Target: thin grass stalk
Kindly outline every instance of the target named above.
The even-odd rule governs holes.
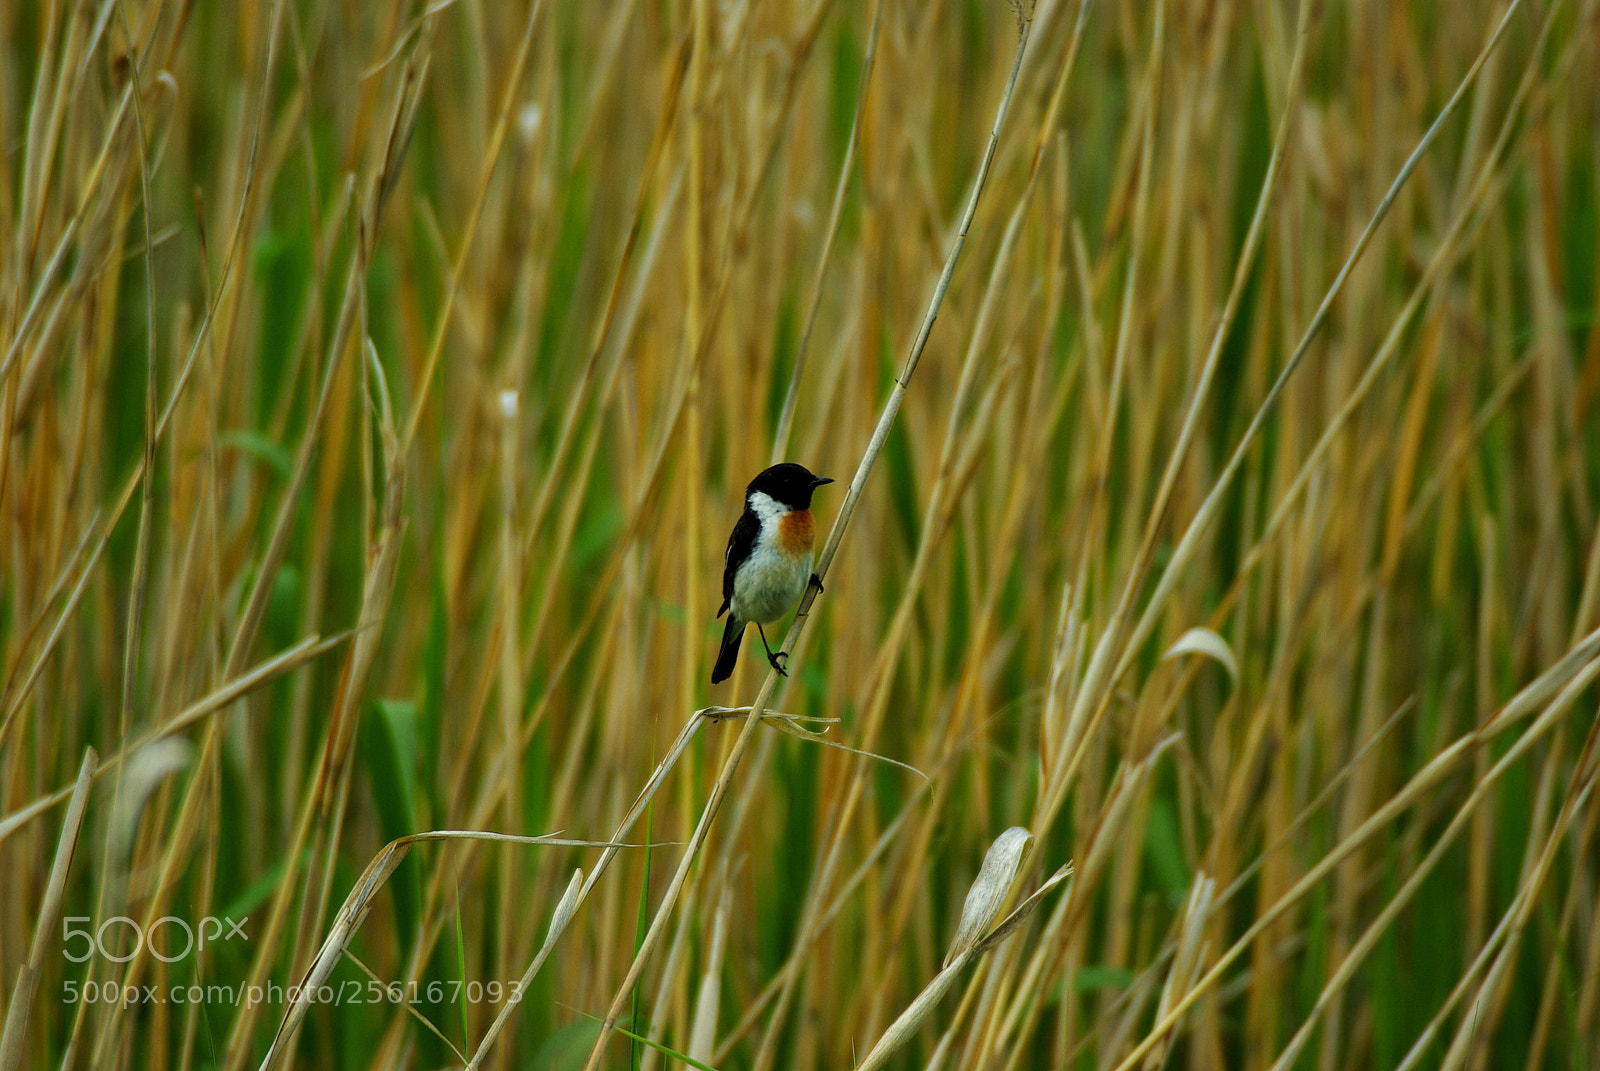
[[[1225,341],[1233,325],[1265,231],[1267,215],[1277,193],[1284,157],[1292,134],[1303,83],[1305,59],[1318,5],[1309,1],[1300,4],[1295,48],[1290,64],[1285,96],[1271,155],[1225,302],[1176,440],[1158,485],[1114,620],[1123,621],[1131,613],[1133,596],[1143,584],[1160,528],[1165,519],[1177,478],[1198,430],[1201,414],[1209,399]]]
[[[626,845],[620,839],[629,835],[639,819],[643,816],[670,771],[675,767],[706,720],[697,712],[691,716],[623,819],[610,843],[606,844],[600,858],[580,884],[575,879],[576,891],[562,901],[569,918],[586,899],[619,850]],[[517,1003],[508,999],[502,1006],[496,1017],[495,1024],[480,1043],[474,1054],[474,1062],[480,1062],[485,1058]],[[524,987],[532,979],[542,965],[559,933],[554,928],[545,946],[523,974]]]
[[[1191,984],[1198,975],[1199,959],[1204,950],[1204,930],[1214,906],[1215,882],[1201,873],[1196,876],[1178,924],[1178,931],[1172,940],[1173,956],[1157,1002],[1156,1016],[1162,1016],[1169,1010],[1176,995]],[[1146,1056],[1143,1071],[1156,1071],[1165,1066],[1172,1051],[1172,1041],[1176,1036],[1175,1029],[1172,1035],[1154,1047]]]
[[[1169,1013],[1161,1017],[1137,1046],[1117,1066],[1116,1071],[1130,1071],[1196,1000],[1216,984],[1223,971],[1251,945],[1257,937],[1391,819],[1410,806],[1488,740],[1488,733],[1480,731],[1464,737],[1441,751],[1398,792],[1305,873],[1293,887],[1258,917]],[[1428,856],[1403,889],[1384,908],[1380,921],[1407,901],[1470,815],[1471,811],[1503,773],[1556,725],[1559,717],[1600,674],[1600,659],[1594,659],[1568,679],[1528,730],[1509,749],[1481,781]],[[1361,958],[1359,944],[1345,960],[1351,971]],[[1373,936],[1373,942],[1384,927],[1374,924],[1363,937]]]
[[[314,831],[317,842],[323,842],[330,810],[339,811],[348,788],[348,754],[355,737],[356,710],[375,656],[379,638],[374,627],[383,620],[393,585],[403,525],[400,509],[404,483],[398,439],[394,435],[385,391],[385,455],[381,538],[368,549],[358,633],[342,671],[340,685],[318,763],[319,775],[308,787],[282,879],[275,890],[266,930],[251,968],[250,985],[262,985],[289,909],[301,851]],[[365,272],[370,261],[385,200],[404,157],[430,61],[426,51],[409,62],[396,93],[382,154],[361,213],[358,240],[347,273],[344,296],[314,409],[253,591],[236,631],[225,666],[230,667],[250,643],[264,613],[270,579],[283,554],[292,521],[292,510],[329,410],[347,349],[363,345],[351,337],[363,303]],[[249,1057],[250,1038],[260,1006],[248,1004],[234,1021],[223,1066],[229,1071],[237,1071]],[[319,881],[314,867],[306,872],[307,890],[320,885],[324,898],[330,886],[334,852],[325,856]],[[215,728],[209,725],[201,752],[208,755],[216,745]],[[192,796],[186,799],[179,821],[193,809]],[[177,863],[171,851],[165,867],[170,874]],[[174,846],[188,841],[184,835],[174,840]]]
[[[499,610],[503,620],[498,654],[499,682],[500,747],[504,762],[503,831],[514,833],[522,829],[524,768],[522,763],[521,714],[524,696],[520,662],[519,624],[522,588],[520,542],[514,526],[517,509],[517,457],[520,452],[519,397],[515,390],[505,389],[499,395],[499,410],[502,423],[500,449],[500,490],[502,502],[500,542],[500,571]],[[521,959],[515,919],[522,904],[515,851],[509,844],[500,851],[499,914],[498,929],[509,938],[501,942],[496,957],[496,977],[509,978],[514,961]]]
[[[26,963],[20,968],[12,989],[0,1037],[0,1071],[14,1071],[20,1067],[25,1046],[28,1018],[44,967],[47,944],[55,932],[55,925],[60,913],[67,878],[81,828],[98,759],[96,752],[90,747],[84,755],[58,839],[57,848],[38,913]]]
[[[129,95],[135,120],[135,142],[142,203],[141,217],[144,229],[144,271],[146,375],[144,398],[144,437],[140,469],[147,477],[155,470],[157,373],[156,369],[155,278],[153,258],[153,199],[147,155],[147,134],[142,103],[143,87],[139,56],[131,44],[135,37],[127,12],[125,0],[118,0],[117,7],[130,43],[127,59],[129,64]],[[152,478],[139,480],[140,494],[132,577],[125,623],[125,636],[118,720],[118,738],[125,741],[129,737],[132,710],[138,683],[143,619],[148,577],[153,506]],[[123,800],[123,764],[117,763],[113,780],[112,804],[113,814]],[[102,873],[113,873],[112,838],[108,836],[103,849]],[[102,883],[98,906],[104,912],[106,887]]]
[[[1472,1055],[1482,1058],[1508,993],[1506,986],[1515,969],[1529,919],[1577,813],[1592,796],[1596,771],[1594,762],[1597,742],[1600,738],[1600,721],[1592,722],[1583,749],[1576,761],[1560,810],[1547,834],[1541,851],[1519,883],[1516,895],[1502,922],[1509,923],[1505,937],[1472,1002],[1475,1007],[1489,1000],[1494,1009],[1484,1024],[1461,1023],[1441,1065],[1441,1071],[1455,1071]],[[1551,774],[1555,774],[1555,764],[1551,762],[1546,765]]]
[[[1293,121],[1312,22],[1309,2],[1301,5],[1300,24],[1284,110],[1274,139],[1274,147],[1235,271],[1233,281],[1183,424],[1149,512],[1145,530],[1118,601],[1078,685],[1076,700],[1068,716],[1067,738],[1077,740],[1058,779],[1051,786],[1046,814],[1052,815],[1059,808],[1080,767],[1086,743],[1103,716],[1114,684],[1121,677],[1121,663],[1106,676],[1112,652],[1120,641],[1153,551],[1154,542],[1182,463],[1198,427],[1199,416],[1220,360],[1222,348],[1242,297],[1264,230],[1267,213],[1274,196]],[[1142,642],[1144,633],[1138,627],[1123,648],[1123,658]],[[1162,579],[1173,575],[1185,542],[1175,551]],[[1115,384],[1119,381],[1114,374],[1111,405],[1106,414],[1107,427],[1115,418]],[[1226,469],[1215,485],[1213,494],[1219,496],[1231,471]],[[1152,620],[1151,610],[1165,601],[1153,597],[1143,620]],[[1127,331],[1125,302],[1124,329],[1119,337],[1119,354]],[[1109,460],[1102,458],[1099,472],[1104,473]],[[1153,167],[1147,158],[1143,167],[1147,172]]]
[[[487,201],[488,189],[503,147],[533,39],[533,31],[543,7],[543,0],[533,0],[507,79],[478,178],[475,195],[464,223],[429,349],[416,385],[416,396],[400,439],[401,454],[406,455],[410,453],[433,383],[454,311],[467,259],[474,246],[478,225]],[[427,22],[431,22],[441,8],[434,7],[426,13]]]
[[[308,869],[307,886],[318,889],[301,914],[301,940],[294,945],[294,962],[297,966],[309,953],[309,928],[326,915],[344,830],[354,763],[352,757],[360,717],[359,709],[373,669],[395,587],[406,524],[403,509],[406,482],[404,461],[397,449],[393,406],[376,349],[368,338],[363,345],[363,378],[370,426],[363,429],[364,475],[375,493],[365,497],[363,513],[367,552],[359,613],[360,628],[352,642],[332,708],[327,748],[312,793],[319,796],[321,827],[316,832],[325,849],[320,868]],[[376,439],[382,446],[382,474],[373,472],[369,445]]]
[[[998,142],[999,130],[1008,109],[1028,39],[1030,19],[1019,16],[1018,44],[1010,74],[961,225],[937,285],[926,317],[889,397],[817,562],[817,575],[824,579],[867,479],[892,425],[910,379],[920,358],[961,251]],[[712,823],[756,727],[776,688],[778,674],[769,672],[750,715],[731,749],[692,836],[635,957],[603,1021],[584,1071],[597,1071],[626,1000],[657,942],[690,868],[707,838]],[[814,587],[804,594],[783,647],[792,651],[803,630],[816,595]]]
[[[743,254],[760,196],[777,156],[782,134],[787,127],[797,97],[801,79],[826,19],[832,8],[833,0],[815,0],[805,23],[788,47],[789,57],[784,88],[780,98],[776,116],[768,128],[766,142],[751,182],[736,213],[729,244],[733,253]]]
[[[1406,163],[1323,300],[1305,336],[1254,417],[1223,473],[1219,476],[1174,553],[1107,683],[1108,688],[1095,699],[1096,712],[1088,718],[1088,731],[1098,724],[1110,700],[1109,685],[1122,677],[1133,656],[1151,632],[1182,567],[1195,550],[1201,533],[1209,524],[1225,488],[1241,464],[1244,448],[1254,439],[1270,406],[1308,347],[1313,334],[1326,319],[1332,300],[1352,269],[1355,259],[1365,248],[1377,226],[1425,150],[1431,144],[1446,117],[1454,110],[1507,26],[1511,13],[1509,9],[1443,110]],[[1114,616],[1084,677],[1086,690],[1080,693],[1080,701],[1098,691],[1097,669],[1104,666],[1113,637],[1121,630]],[[1134,1052],[1141,1057],[1177,1017],[1183,1008],[1163,1018]],[[1277,905],[1250,928],[1253,933],[1264,931],[1266,922],[1277,912]],[[1185,1000],[1183,1009],[1197,999],[1203,989],[1197,986]],[[1127,1071],[1133,1066],[1134,1056],[1126,1058],[1118,1071]],[[1074,711],[1074,722],[1088,714],[1081,708]],[[1076,756],[1068,768],[1074,774],[1079,763]],[[1057,794],[1053,802],[1057,807],[1063,796]],[[1235,954],[1243,945],[1234,945]]]
[[[414,845],[420,843],[472,840],[539,846],[592,847],[596,843],[555,836],[526,836],[462,830],[432,830],[403,837],[389,843],[372,858],[341,905],[313,962],[301,976],[297,997],[286,1010],[273,1041],[259,1064],[259,1071],[270,1071],[288,1057],[293,1040],[310,1009],[318,1001],[317,990],[324,985],[374,905],[373,901]],[[571,917],[565,897],[552,922],[552,935],[556,935]],[[633,846],[600,842],[610,849]]]
[[[1083,840],[1072,882],[1047,919],[994,1035],[996,1047],[1005,1046],[1043,1013],[1043,1001],[1038,998],[1041,986],[1058,974],[1059,965],[1071,949],[1115,853],[1123,845],[1134,804],[1144,792],[1159,760],[1178,738],[1169,736],[1136,762],[1125,760],[1119,765],[1102,806]],[[1021,1057],[1021,1049],[1013,1051],[1008,1068],[1016,1068]]]
[[[1005,581],[1001,562],[1012,560],[1027,504],[1033,501],[1026,478],[1014,480],[1001,519],[1001,527],[991,544],[995,565],[988,579],[988,591],[972,630],[969,653],[957,682],[956,694],[943,725],[937,728],[942,766],[970,745],[978,730],[965,728],[964,718],[970,710],[975,718],[988,668],[979,654],[991,648],[998,604]],[[921,852],[932,841],[946,797],[952,794],[951,782],[943,781],[934,788],[935,802],[924,812],[911,840]],[[1047,446],[1047,440],[1055,425],[1055,416],[1034,416],[1034,439],[1025,451],[1016,455],[1017,474],[1032,472]],[[1008,951],[998,956],[993,967],[985,973],[986,1005],[974,1013],[974,1035],[992,1028],[981,1020],[1001,1003],[1001,998],[992,998],[992,990],[1005,984],[999,975],[1014,960],[1014,953]],[[913,883],[905,882],[892,912],[891,939],[897,941],[920,898]],[[963,1006],[977,993],[970,985]],[[976,422],[980,428],[988,422],[981,418]]]
[[[233,703],[346,641],[348,633],[331,638],[309,637],[259,664],[213,691],[133,740],[103,763],[98,763],[94,772],[97,777],[112,771],[134,752],[155,741],[181,732],[228,707]],[[0,842],[38,815],[70,799],[73,789],[69,786],[38,798],[0,819]]]
[[[1488,206],[1504,192],[1508,176],[1497,169],[1516,130],[1522,126],[1522,111],[1534,87],[1538,64],[1530,61],[1493,146],[1485,158],[1470,195],[1463,199],[1449,231],[1436,248],[1428,266],[1358,384],[1323,433],[1270,516],[1261,534],[1242,561],[1239,575],[1218,610],[1232,606],[1245,579],[1264,558],[1275,537],[1322,468],[1327,455],[1350,419],[1380,379],[1381,371],[1398,351],[1400,342],[1425,297],[1431,296],[1453,253],[1486,218]],[[1533,368],[1535,352],[1531,351],[1502,382],[1473,423],[1473,431],[1453,446],[1446,462],[1434,473],[1407,514],[1402,530],[1407,538],[1417,530],[1428,508],[1443,491],[1444,483],[1457,464],[1465,460],[1468,447],[1485,432],[1489,423],[1510,400],[1511,393]],[[1541,52],[1556,24],[1548,12],[1534,54]],[[1557,80],[1565,76],[1576,56],[1572,44],[1557,67]],[[1529,110],[1536,114],[1542,110],[1537,104]]]
[[[908,800],[897,816],[884,829],[855,870],[840,886],[831,900],[820,913],[818,926],[823,927],[832,922],[871,874],[873,869],[897,839],[903,825],[911,819],[923,795],[931,791],[932,785],[925,781]],[[790,980],[806,967],[805,954],[808,950],[797,942],[783,965],[767,983],[763,989],[748,1005],[738,1023],[720,1042],[710,1062],[717,1065],[726,1062],[734,1045],[753,1028],[768,1005],[780,996],[790,984]]]
[[[677,390],[674,401],[649,465],[640,474],[640,490],[631,507],[630,518],[618,542],[624,547],[630,544],[649,517],[653,491],[666,455],[666,444],[682,408],[686,391]],[[544,696],[523,725],[522,744],[524,748],[548,711],[555,685],[570,668],[606,603],[598,600],[591,605],[546,677]],[[417,978],[443,925],[435,906],[442,902],[444,871],[434,874],[425,901],[428,918],[407,969],[407,978]],[[609,345],[622,346],[631,332],[641,289],[649,276],[661,230],[659,226],[647,248],[646,257],[631,297],[622,306],[622,325]],[[486,777],[484,790],[469,808],[469,825],[483,825],[489,821],[504,782],[499,776]],[[610,589],[622,567],[624,555],[615,554],[596,586],[602,590]],[[585,880],[582,900],[612,860],[604,854]],[[630,828],[642,813],[647,797],[642,795],[634,810],[624,819],[623,828]],[[652,793],[671,762],[658,766],[647,791]],[[673,203],[682,184],[681,170],[672,183],[669,203]],[[570,542],[570,524],[560,544],[564,553]],[[537,651],[530,641],[524,664]],[[725,279],[714,312],[726,291]],[[696,364],[705,357],[704,347],[696,357]],[[580,500],[572,497],[568,507],[576,507]],[[674,749],[688,742],[682,736]],[[471,856],[464,850],[463,867]],[[700,719],[691,716],[691,726]]]
[[[584,369],[566,411],[556,445],[546,470],[547,475],[524,528],[525,549],[530,548],[563,480],[565,461],[586,408],[595,376],[602,371],[602,357],[607,357],[602,400],[609,398],[619,356],[629,336],[645,282],[651,277],[666,221],[672,219],[681,185],[681,173],[673,178],[668,193],[659,205],[645,250],[644,259],[626,298],[624,288],[639,236],[644,227],[647,195],[657,181],[658,169],[678,114],[678,104],[690,53],[687,39],[668,69],[668,76],[661,96],[662,108],[634,195],[629,228]],[[623,316],[614,340],[612,328],[620,308]]]
[[[73,612],[86,591],[96,566],[108,543],[114,519],[101,528],[89,557],[84,563],[61,610],[24,677],[14,690],[8,689],[8,700],[4,714],[0,718],[0,747],[4,746],[6,737],[43,671],[50,655],[63,636]],[[78,546],[65,564],[46,604],[52,601],[80,556],[101,516],[98,509],[92,517]],[[8,684],[15,678],[19,663],[13,665]],[[42,616],[35,620],[35,627],[43,620]]]
[[[1547,1056],[1553,1030],[1556,1002],[1562,994],[1561,976],[1565,965],[1562,956],[1552,955],[1548,963],[1541,982],[1540,1004],[1526,1052],[1528,1071],[1540,1071]],[[1581,882],[1575,876],[1569,883],[1555,935],[1556,948],[1568,947],[1582,892]],[[1584,791],[1589,793],[1590,804],[1582,827],[1569,842],[1571,854],[1578,859],[1594,840],[1598,812],[1593,805],[1592,778]],[[1442,1022],[1446,1009],[1441,1009],[1441,1014],[1428,1025],[1436,1029]],[[1513,918],[1508,912],[1501,920],[1500,926],[1509,925]],[[1468,982],[1465,974],[1458,988],[1464,991]],[[1485,952],[1473,963],[1478,968],[1486,956]],[[1452,989],[1452,1002],[1458,996],[1457,991]],[[1589,978],[1593,973],[1585,970],[1582,975]]]
[[[769,464],[778,464],[786,458],[801,381],[805,370],[810,344],[823,294],[823,286],[838,231],[859,145],[862,121],[871,87],[883,14],[883,0],[875,0],[852,122],[814,275],[805,321],[794,353],[792,370],[774,435]]]
[[[153,438],[159,441],[186,386],[228,284],[244,232],[244,223],[255,192],[258,154],[269,89],[278,27],[283,6],[282,0],[275,0],[269,27],[266,56],[254,116],[250,145],[244,170],[244,184],[217,286],[211,291],[205,315],[191,345],[184,368],[173,384],[172,395],[156,424]],[[6,712],[0,719],[0,747],[7,731],[65,627],[92,572],[121,517],[148,472],[144,459],[128,479],[96,540],[95,549],[74,592],[65,605],[45,646],[41,649],[19,691],[12,694]],[[97,188],[108,159],[115,131],[137,83],[129,82],[86,187],[85,195],[51,262],[64,256],[72,234],[89,208],[89,192]],[[0,364],[0,382],[7,381],[7,369],[25,333],[31,306],[4,362]],[[44,288],[42,281],[33,301],[40,299]],[[153,461],[153,455],[147,451],[146,459]]]
[[[1154,128],[1160,101],[1166,16],[1166,3],[1157,2],[1146,68],[1140,89],[1137,173],[1131,190],[1132,220],[1128,238],[1128,263],[1125,271],[1114,345],[1111,355],[1111,378],[1106,397],[1103,430],[1098,439],[1098,449],[1095,461],[1096,493],[1092,508],[1099,515],[1109,509],[1109,482],[1118,421],[1128,373],[1129,354],[1132,343],[1135,292],[1144,258],[1153,175],[1155,171],[1154,150]],[[1126,611],[1113,614],[1112,622],[1120,621]],[[1118,193],[1128,192],[1125,185]]]
[[[1151,597],[1123,648],[1109,682],[1119,680],[1131,664],[1135,651],[1151,633],[1181,573],[1197,549],[1199,540],[1215,517],[1221,498],[1242,464],[1245,453],[1259,435],[1267,417],[1329,317],[1333,303],[1408,179],[1463,99],[1504,34],[1521,0],[1512,0],[1461,82],[1403,165],[1324,296],[1298,344],[1257,409],[1223,471],[1214,480],[1210,491],[1175,549]],[[1398,317],[1393,331],[1397,333],[1409,316]],[[1101,699],[1101,708],[1109,697],[1109,691]],[[1376,374],[1376,358],[1371,373]]]
[[[93,199],[109,163],[111,150],[120,139],[121,125],[129,108],[133,88],[130,83],[108,123],[100,154],[91,172],[78,206],[59,239],[50,260],[36,283],[21,320],[12,333],[4,358],[0,360],[0,382],[6,382],[13,370],[22,347],[27,341],[41,314],[50,284],[65,262],[90,209],[97,206]]]
[[[731,908],[732,885],[724,876],[713,917],[712,936],[695,1003],[693,1026],[686,1052],[690,1057],[705,1062],[711,1061],[721,998],[721,976],[726,959]]]
[[[153,258],[152,198],[149,163],[146,153],[147,135],[141,98],[143,82],[138,54],[131,49],[128,53],[138,169],[142,199],[141,219],[144,231],[144,271],[146,375],[144,402],[144,441],[142,467],[148,473],[155,467],[156,398],[157,389],[156,352],[155,276]],[[141,488],[133,571],[127,614],[119,718],[119,736],[126,738],[138,676],[141,629],[148,576],[153,500],[150,480],[143,480]],[[118,0],[118,13],[131,42],[134,37],[125,0]]]
[[[629,1025],[630,1039],[636,1043],[629,1063],[641,1071],[655,1071],[660,1066],[668,1028],[680,1017],[673,1012],[683,1008],[685,1001],[682,991],[686,988],[689,950],[693,939],[699,935],[698,919],[688,911],[679,915],[656,981],[654,998],[646,1008],[643,993],[636,992]],[[641,887],[647,887],[651,866],[646,863]],[[634,932],[637,934],[639,915],[636,911]]]
[[[1426,856],[1351,948],[1329,980],[1312,1009],[1273,1066],[1273,1071],[1283,1071],[1293,1065],[1336,994],[1346,986],[1399,913],[1408,906],[1423,882],[1449,849],[1504,771],[1528,750],[1517,746],[1491,768],[1459,808]],[[1525,876],[1505,920],[1496,930],[1501,951],[1480,990],[1480,998],[1507,961],[1505,951],[1517,948],[1516,937],[1523,924],[1581,798],[1587,795],[1588,785],[1581,790],[1573,784],[1553,828],[1548,835],[1531,873]],[[1466,1041],[1479,1024],[1464,1022],[1446,1057],[1444,1068],[1459,1066]],[[1563,706],[1559,698],[1552,708],[1558,714]],[[1481,961],[1490,953],[1487,946],[1477,958]],[[1592,752],[1595,735],[1592,729],[1588,751]],[[1574,776],[1580,776],[1587,764],[1581,763]],[[1466,978],[1477,973],[1476,964],[1468,970]],[[1454,993],[1448,1003],[1456,1002]],[[1575,696],[1576,688],[1567,691]]]

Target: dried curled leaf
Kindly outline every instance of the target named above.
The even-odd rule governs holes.
[[[1199,654],[1210,658],[1221,664],[1236,685],[1239,679],[1239,672],[1236,658],[1229,644],[1216,632],[1208,628],[1196,627],[1188,630],[1163,654],[1163,661],[1185,654]]]
[[[1033,835],[1026,829],[1015,825],[1005,830],[989,848],[979,873],[969,889],[963,908],[959,927],[945,958],[944,965],[948,966],[962,954],[975,949],[989,934],[1005,902]]]
[[[123,861],[129,858],[142,813],[151,796],[162,781],[190,764],[195,750],[191,742],[184,737],[165,737],[143,744],[131,753],[125,768],[123,785],[116,798],[109,825],[115,860]]]

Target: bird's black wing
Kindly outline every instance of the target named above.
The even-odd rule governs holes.
[[[746,509],[732,530],[725,553],[725,569],[723,579],[723,602],[717,613],[719,617],[728,610],[733,592],[736,574],[739,568],[750,555],[760,531],[760,520],[753,511]]]

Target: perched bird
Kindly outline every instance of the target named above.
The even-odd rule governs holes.
[[[799,602],[809,582],[822,586],[812,567],[815,523],[809,506],[816,487],[833,482],[831,478],[816,476],[799,464],[783,463],[768,468],[755,477],[746,488],[745,507],[728,540],[723,581],[723,601],[717,616],[727,613],[727,624],[711,679],[713,685],[727,679],[733,671],[746,624],[756,623],[771,666],[782,675],[787,675],[780,661],[787,653],[772,653],[762,626],[778,622]]]

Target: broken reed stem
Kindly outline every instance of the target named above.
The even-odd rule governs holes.
[[[818,559],[816,575],[825,578],[866,482],[892,427],[908,385],[925,348],[967,236],[997,148],[999,133],[1010,105],[1031,30],[1031,18],[1019,17],[1018,39],[1013,62],[964,214],[924,317],[902,369],[895,382]],[[585,1071],[599,1071],[605,1049],[634,988],[665,929],[665,925],[693,865],[708,836],[709,830],[780,677],[770,669],[765,681],[715,783],[692,836],[647,931],[603,1021],[585,1066]],[[816,593],[814,586],[804,593],[783,648],[793,650],[803,631]]]

